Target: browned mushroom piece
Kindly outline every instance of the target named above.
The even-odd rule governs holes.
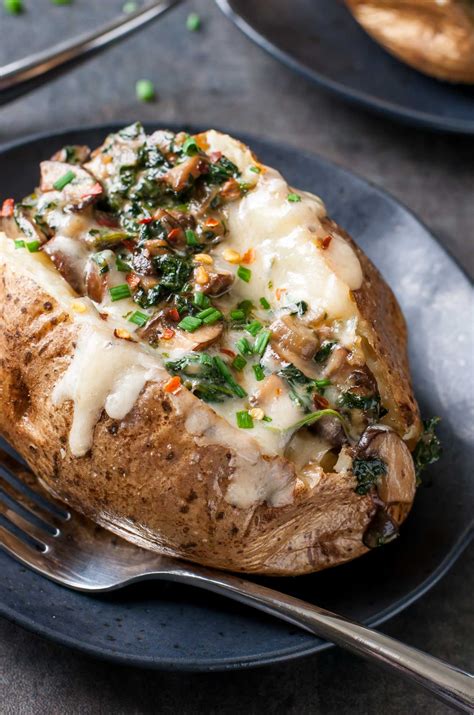
[[[107,273],[101,272],[99,265],[92,260],[89,260],[85,270],[85,280],[86,292],[89,298],[96,303],[100,303],[103,301],[107,288]]]
[[[204,285],[200,286],[200,290],[206,294],[215,297],[221,296],[229,290],[234,280],[234,275],[228,271],[221,271],[217,272],[211,271],[206,271],[209,277],[208,281]]]
[[[386,475],[381,478],[377,487],[378,497],[389,507],[394,507],[389,509],[391,516],[397,518],[399,510],[397,507],[403,505],[411,505],[414,498],[416,485],[415,470],[412,456],[407,446],[398,434],[390,428],[380,425],[374,425],[366,429],[359,442],[358,449],[358,455],[359,459],[377,458],[383,461],[387,470]]]
[[[276,353],[285,361],[291,363],[306,374],[309,377],[317,377],[318,371],[313,359],[319,345],[319,341],[313,330],[307,327],[302,321],[291,315],[284,315],[276,320],[269,326],[272,333],[271,344],[272,349]]]
[[[59,181],[70,171],[74,178],[61,189],[63,197],[68,204],[67,208],[73,211],[81,210],[96,201],[103,194],[103,188],[89,172],[79,166],[58,161],[42,161],[40,165],[41,171],[41,176],[40,187],[41,191],[45,192],[56,190],[55,184]]]
[[[83,244],[71,238],[58,236],[53,238],[44,246],[43,250],[50,258],[62,276],[79,295],[83,295],[86,293],[85,270],[88,258],[88,254],[87,250]]]
[[[64,147],[55,153],[51,158],[52,161],[57,161],[72,164],[82,164],[88,160],[90,156],[90,148],[85,145],[70,145]]]
[[[199,155],[195,155],[186,159],[185,161],[175,166],[171,169],[162,177],[165,182],[168,183],[175,192],[180,192],[187,186],[190,179],[196,179],[202,174],[207,173],[208,169],[208,160]]]
[[[399,531],[397,523],[390,515],[386,509],[379,507],[370,522],[363,535],[363,541],[364,545],[371,549],[384,545],[394,540],[399,535]]]
[[[220,338],[223,330],[223,323],[219,322],[212,325],[204,325],[192,333],[183,330],[177,327],[176,323],[168,319],[164,310],[156,315],[143,327],[137,331],[137,336],[155,346],[161,340],[168,345],[170,350],[181,349],[188,351],[199,351],[208,347]]]
[[[335,417],[327,415],[323,417],[309,426],[308,428],[311,432],[327,442],[332,447],[341,447],[347,440],[347,438],[340,420]]]

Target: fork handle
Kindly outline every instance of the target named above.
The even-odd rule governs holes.
[[[178,4],[182,0],[155,0],[133,13],[116,18],[106,25],[94,31],[85,33],[80,36],[64,42],[44,51],[38,52],[23,59],[11,63],[0,68],[0,106],[5,104],[49,81],[65,69],[71,67],[92,56],[156,19],[168,10]]]
[[[432,692],[437,698],[462,712],[472,713],[474,709],[474,676],[397,640],[326,610],[293,597],[233,575],[210,570],[197,566],[178,568],[172,573],[168,573],[167,577],[226,596],[287,621],[384,667]]]

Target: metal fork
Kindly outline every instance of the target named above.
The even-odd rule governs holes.
[[[134,582],[150,579],[161,579],[189,584],[227,597],[268,613],[332,642],[387,668],[429,690],[441,700],[464,712],[472,712],[474,708],[474,676],[467,673],[394,639],[311,604],[233,575],[157,554],[134,546],[91,522],[53,499],[24,465],[0,448],[0,545],[7,553],[41,574],[64,586],[80,591],[97,593],[115,590]]]
[[[134,12],[117,18],[97,30],[85,33],[76,38],[62,42],[47,50],[35,53],[21,60],[15,61],[0,68],[0,105],[5,104],[51,80],[63,71],[96,54],[111,45],[116,43],[132,33],[138,31],[176,5],[182,0],[155,0]]]

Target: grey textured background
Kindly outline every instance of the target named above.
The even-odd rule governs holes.
[[[243,37],[209,0],[192,0],[144,31],[46,87],[0,110],[0,144],[30,133],[103,122],[133,120],[193,123],[262,135],[321,154],[384,187],[416,212],[471,275],[474,271],[473,241],[474,235],[474,139],[436,134],[399,125],[346,105],[326,95],[273,60]],[[448,709],[400,681],[338,650],[288,664],[241,673],[205,675],[174,675],[134,670],[95,661],[46,642],[4,621],[0,621],[0,711],[3,715],[109,713],[259,713],[372,714],[379,713],[449,713]],[[474,667],[473,602],[474,582],[472,549],[431,593],[382,628],[385,632],[463,667]],[[56,7],[47,0],[23,0],[29,11],[20,17],[8,17],[0,11],[0,65],[97,24],[121,11],[123,0],[75,0],[70,7]],[[143,77],[154,80],[159,98],[152,105],[139,104],[135,98],[134,81]],[[203,31],[191,34],[185,30],[185,17],[192,8],[203,17]]]

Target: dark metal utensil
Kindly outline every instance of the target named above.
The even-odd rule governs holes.
[[[168,10],[177,5],[181,0],[157,0],[148,3],[142,8],[130,14],[121,16],[97,30],[85,33],[76,38],[65,41],[49,49],[35,53],[23,59],[11,63],[0,68],[0,105],[5,104],[49,81],[63,72],[142,28],[162,15]]]
[[[134,546],[89,521],[51,498],[48,492],[39,485],[34,476],[26,467],[0,449],[0,545],[7,553],[41,574],[64,586],[89,593],[111,591],[141,580],[160,579],[184,583],[214,592],[268,613],[333,642],[392,671],[432,692],[436,697],[462,712],[472,712],[474,707],[474,676],[394,639],[311,604],[233,575],[157,554]]]

